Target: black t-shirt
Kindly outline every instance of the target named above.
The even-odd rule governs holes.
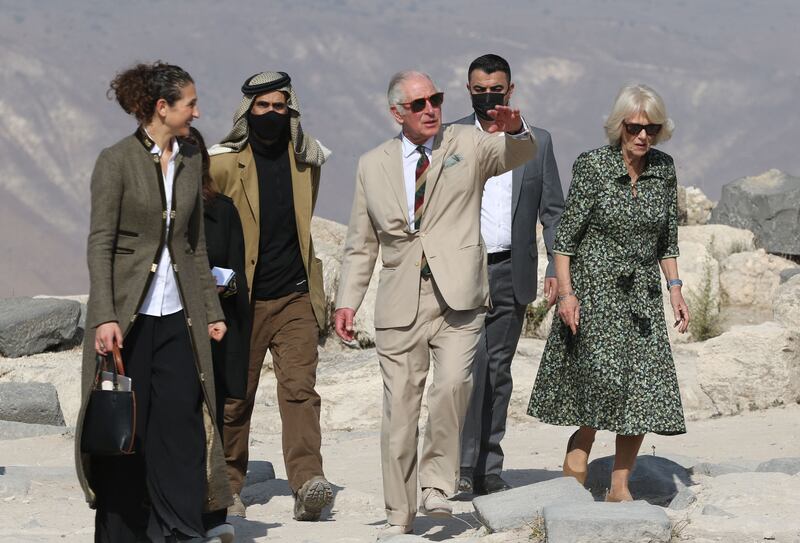
[[[253,281],[253,297],[257,300],[268,300],[280,298],[294,292],[308,292],[308,282],[300,250],[294,208],[291,172],[288,150],[288,140],[284,139],[268,146],[251,136],[249,140],[255,161],[259,185],[260,224],[259,255]]]

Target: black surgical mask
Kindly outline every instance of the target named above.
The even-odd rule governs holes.
[[[289,113],[281,114],[274,111],[270,111],[260,115],[255,115],[248,111],[248,124],[259,138],[266,141],[275,141],[281,139],[286,133],[289,123]]]
[[[504,105],[506,93],[492,92],[487,93],[471,94],[472,104],[474,111],[479,118],[486,121],[492,121],[493,119],[489,116],[487,112],[499,105]]]

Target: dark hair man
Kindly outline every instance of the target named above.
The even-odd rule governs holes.
[[[488,180],[484,189],[481,208],[481,232],[488,254],[489,285],[492,307],[488,310],[473,364],[474,384],[462,434],[459,491],[484,494],[505,490],[511,487],[501,478],[504,457],[500,442],[504,435],[508,407],[512,390],[511,364],[523,325],[527,305],[535,299],[537,290],[537,267],[536,218],[541,222],[548,259],[544,289],[548,305],[554,304],[557,293],[557,283],[554,272],[552,250],[556,227],[565,205],[550,134],[541,128],[532,127],[533,134],[539,145],[535,156],[523,165]],[[515,87],[511,80],[511,70],[507,61],[496,54],[486,54],[475,59],[469,66],[467,88],[472,101],[474,113],[453,124],[473,125],[483,132],[494,122],[488,112],[498,105],[508,106]]]

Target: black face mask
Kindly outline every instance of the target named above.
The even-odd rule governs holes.
[[[248,124],[259,138],[266,141],[275,141],[281,139],[288,131],[290,113],[281,114],[274,111],[270,111],[261,115],[255,115],[248,111]]]
[[[481,119],[487,121],[493,120],[488,114],[487,112],[499,105],[504,105],[506,93],[489,92],[487,93],[471,94],[472,104],[474,110],[477,116]]]

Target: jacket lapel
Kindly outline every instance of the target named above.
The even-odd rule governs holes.
[[[301,251],[304,262],[308,260],[308,252],[310,236],[304,225],[310,225],[311,221],[312,197],[311,167],[306,166],[301,170],[297,166],[293,145],[290,139],[288,153],[290,164],[294,209],[298,238],[301,247]]]
[[[444,138],[444,131],[441,129],[434,139],[431,160],[427,173],[425,191],[425,196],[422,209],[423,223],[425,214],[429,204],[434,190],[440,176],[449,147],[453,137]]]
[[[385,150],[385,156],[383,157],[382,166],[394,197],[399,206],[404,221],[408,224],[408,203],[406,193],[403,168],[402,145],[400,136],[391,141]]]
[[[512,222],[516,212],[520,197],[523,177],[525,166],[521,166],[512,170]]]
[[[259,196],[257,172],[255,166],[252,150],[248,144],[238,154],[238,162],[240,177],[240,183],[252,217],[256,224],[258,224],[259,218]]]

